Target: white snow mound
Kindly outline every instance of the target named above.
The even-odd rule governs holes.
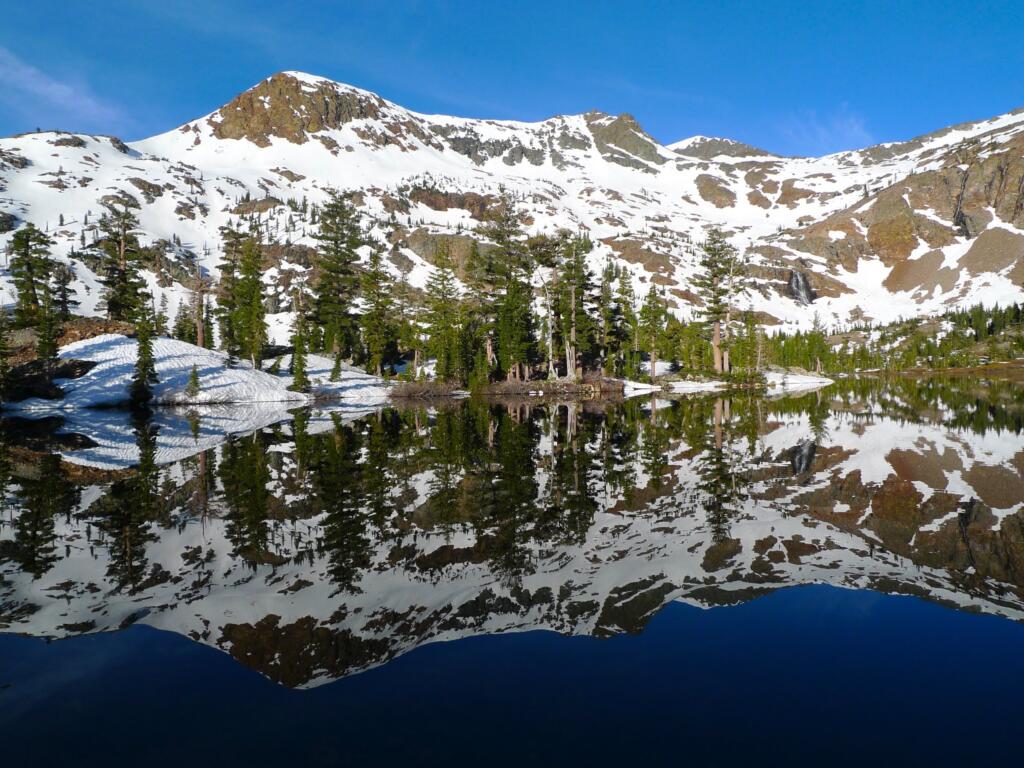
[[[368,405],[383,404],[388,396],[388,382],[345,365],[337,382],[329,381],[331,362],[322,357],[310,356],[310,376],[313,386],[311,394],[290,391],[291,377],[254,369],[245,361],[228,368],[228,355],[174,339],[159,337],[154,340],[155,371],[159,382],[153,386],[153,403],[163,405],[249,403],[293,403],[301,406],[316,397],[356,400]],[[10,405],[21,410],[71,410],[81,408],[124,405],[129,399],[129,389],[138,352],[137,340],[118,334],[106,334],[64,346],[60,351],[60,358],[94,361],[98,364],[81,378],[55,381],[64,393],[64,399],[57,401],[33,399]],[[193,398],[185,394],[193,366],[197,372],[201,391]]]

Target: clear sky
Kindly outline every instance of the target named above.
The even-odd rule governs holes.
[[[812,2],[713,2],[475,0],[471,2],[428,0],[337,1],[189,0],[3,0],[0,33],[0,136],[40,127],[116,134],[130,140],[161,132],[210,111],[276,70],[299,69],[357,85],[414,110],[467,116],[531,120],[592,109],[632,113],[653,136],[666,143],[696,134],[731,137],[784,154],[816,154],[906,138],[953,123],[995,115],[1024,105],[1024,2]]]

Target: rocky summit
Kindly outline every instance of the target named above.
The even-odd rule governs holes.
[[[322,201],[331,187],[345,191],[356,204],[372,237],[386,245],[392,270],[418,289],[426,284],[439,237],[454,237],[453,256],[487,240],[475,230],[506,193],[513,198],[528,230],[584,230],[597,245],[589,257],[597,270],[610,258],[627,268],[640,296],[652,286],[664,287],[674,312],[686,318],[700,300],[690,288],[697,261],[695,246],[710,227],[720,228],[749,255],[753,286],[741,300],[767,325],[792,330],[819,322],[829,326],[938,314],[953,307],[1020,301],[1024,292],[1024,110],[950,127],[907,141],[817,157],[783,157],[728,139],[699,136],[662,146],[632,116],[594,111],[531,123],[418,114],[359,88],[298,72],[282,72],[269,77],[210,114],[152,138],[128,143],[109,136],[40,132],[0,139],[0,249],[23,223],[32,222],[56,240],[55,255],[73,265],[82,313],[97,314],[101,292],[94,264],[79,251],[95,239],[97,222],[106,205],[125,204],[139,217],[151,284],[173,311],[188,295],[182,285],[194,258],[214,277],[222,255],[219,228],[256,213],[269,235],[265,276],[275,337],[289,327],[283,297],[297,274],[308,268],[308,249],[316,243],[308,205]],[[0,288],[9,299],[13,289],[5,273]]]

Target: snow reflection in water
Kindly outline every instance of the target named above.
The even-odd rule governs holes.
[[[866,382],[776,401],[755,397],[634,400],[619,404],[451,403],[432,409],[388,409],[371,414],[346,410],[161,412],[144,425],[119,412],[77,414],[51,439],[5,422],[2,455],[5,512],[0,520],[0,621],[7,631],[54,637],[122,628],[138,622],[186,635],[230,653],[235,659],[288,686],[311,686],[374,666],[428,641],[535,628],[600,636],[639,630],[664,604],[676,600],[702,606],[735,604],[788,585],[822,583],[923,596],[950,606],[1022,619],[1024,452],[1020,444],[1022,391],[1010,385],[903,381],[887,386]]]

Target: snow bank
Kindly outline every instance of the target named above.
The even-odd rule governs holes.
[[[358,402],[369,405],[382,404],[387,401],[392,384],[379,377],[367,373],[359,368],[342,363],[338,381],[331,381],[331,375],[335,361],[324,356],[309,354],[307,358],[307,376],[311,382],[310,391],[311,395],[316,398]],[[284,372],[290,367],[290,354],[280,358],[280,369]],[[279,378],[289,386],[293,378],[283,372]]]
[[[722,389],[726,387],[726,383],[721,381],[713,380],[688,380],[684,381],[674,381],[670,383],[670,390],[675,393],[701,393],[714,392]]]
[[[830,385],[835,382],[831,379],[817,375],[769,372],[765,374],[769,394],[786,394],[790,393],[816,390]]]
[[[624,395],[626,398],[662,391],[663,387],[660,385],[634,381],[630,380],[624,380]]]
[[[785,372],[769,372],[765,374],[768,394],[775,395],[816,390],[834,384],[833,380],[825,377],[806,374],[796,374]],[[702,381],[675,381],[670,383],[670,390],[675,393],[709,393],[719,391],[727,387],[726,382],[715,380],[706,380]]]
[[[290,391],[291,377],[253,369],[248,363],[240,362],[234,367],[228,367],[226,354],[172,339],[159,337],[154,340],[155,371],[159,382],[153,386],[153,403],[165,405],[193,405],[275,403],[302,405],[316,398],[356,400],[365,405],[380,405],[387,401],[389,386],[387,382],[350,366],[343,366],[339,381],[330,382],[331,361],[318,356],[310,356],[309,367],[312,390],[309,394]],[[128,402],[130,384],[137,355],[137,341],[118,334],[106,334],[62,347],[60,358],[94,361],[98,364],[81,378],[55,381],[64,393],[64,400],[50,401],[36,398],[8,405],[15,409],[26,411],[64,411],[85,408],[123,405]],[[190,397],[185,393],[193,366],[198,374],[200,389],[198,396]]]

